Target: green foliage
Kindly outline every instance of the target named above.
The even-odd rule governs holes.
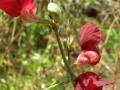
[[[117,46],[117,38],[118,34],[116,29],[114,28],[113,28],[110,33],[110,38],[107,43],[107,46],[110,48],[116,48]]]
[[[44,90],[65,90],[65,89],[64,85],[60,82],[58,81],[56,81],[47,88]]]
[[[92,2],[94,0],[85,0],[85,6],[89,6]]]

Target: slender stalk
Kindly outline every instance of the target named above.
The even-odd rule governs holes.
[[[14,41],[14,37],[17,24],[17,20],[15,19],[14,18],[13,27],[11,38],[11,42],[13,42]]]
[[[59,47],[63,60],[64,64],[65,64],[66,70],[67,71],[72,82],[73,84],[74,82],[74,77],[75,77],[71,69],[71,66],[70,68],[67,62],[67,59],[66,59],[62,45],[58,32],[58,29],[56,25],[53,29],[58,43]]]

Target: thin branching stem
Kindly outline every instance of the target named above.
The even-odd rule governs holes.
[[[74,77],[75,77],[72,71],[70,66],[68,65],[67,60],[65,56],[62,44],[58,33],[58,29],[57,26],[53,26],[55,27],[53,29],[57,40],[59,47],[63,60],[64,64],[65,64],[66,70],[67,71],[72,82],[73,84],[74,82]]]

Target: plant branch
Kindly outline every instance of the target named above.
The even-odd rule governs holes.
[[[14,18],[13,27],[11,38],[11,42],[13,42],[15,37],[14,37],[16,29],[17,24],[17,20],[15,19]]]
[[[66,70],[69,74],[70,78],[72,82],[73,84],[74,82],[74,77],[75,77],[72,71],[70,66],[68,65],[67,60],[65,56],[64,52],[60,38],[58,33],[58,29],[56,25],[54,25],[53,29],[58,43],[59,47],[63,60],[64,64],[65,64]]]

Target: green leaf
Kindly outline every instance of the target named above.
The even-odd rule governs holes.
[[[43,90],[65,90],[65,88],[61,82],[57,81],[56,82],[47,88]]]
[[[85,6],[87,6],[91,4],[92,2],[92,0],[85,0]]]

